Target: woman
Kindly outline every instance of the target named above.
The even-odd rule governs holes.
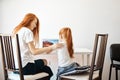
[[[47,66],[47,61],[43,59],[35,60],[34,60],[33,56],[36,55],[41,54],[45,52],[47,53],[53,51],[51,50],[56,49],[62,47],[62,44],[59,43],[48,47],[40,48],[36,48],[36,46],[39,42],[39,20],[36,15],[32,13],[27,13],[29,14],[26,14],[24,18],[18,26],[17,25],[13,31],[13,35],[18,34],[19,38],[21,53],[22,61],[23,73],[24,75],[35,74],[41,72],[45,72],[49,74],[49,79],[53,74],[50,68],[50,67]]]

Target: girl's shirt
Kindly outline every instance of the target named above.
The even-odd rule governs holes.
[[[34,63],[34,60],[33,55],[30,50],[28,44],[29,42],[33,41],[34,36],[33,38],[33,32],[29,29],[25,27],[22,27],[18,32],[19,39],[20,47],[21,51],[20,49],[21,53],[22,65],[23,68],[27,63]]]
[[[72,65],[72,60],[69,55],[69,54],[66,43],[64,42],[62,42],[64,45],[62,48],[58,49],[58,66],[61,67],[65,67],[70,65],[71,63]]]

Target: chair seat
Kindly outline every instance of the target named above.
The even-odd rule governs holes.
[[[70,79],[77,80],[89,80],[89,73],[87,72],[85,73],[75,75],[63,76],[60,77],[65,78],[67,79],[65,80],[69,79],[68,80]],[[99,71],[95,71],[97,72],[94,72],[93,77],[93,79],[97,78],[99,75]]]
[[[113,64],[113,67],[115,67],[119,69],[120,69],[120,64]]]
[[[38,79],[49,76],[49,74],[44,72],[40,72],[42,73],[38,73],[33,75],[24,75],[24,79],[27,80],[34,80]],[[10,80],[20,80],[19,74],[15,74],[12,72],[10,72],[8,77],[9,77]]]

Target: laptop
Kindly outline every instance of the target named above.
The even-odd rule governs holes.
[[[54,44],[58,43],[59,40],[57,39],[43,39],[42,42],[43,47],[47,47]]]

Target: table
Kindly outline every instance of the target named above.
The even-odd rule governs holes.
[[[85,60],[84,59],[86,54],[87,56],[87,65],[90,65],[90,56],[92,53],[92,51],[86,48],[75,48],[74,50],[75,54],[79,54],[82,55],[82,64],[80,65],[85,65]]]
[[[56,79],[57,69],[58,68],[58,59],[57,59],[57,52],[56,51],[53,51],[51,54],[47,54],[45,53],[45,54],[40,54],[40,55],[37,55],[35,56],[36,59],[46,59],[48,61],[48,66],[50,66],[54,74],[53,77],[51,78],[51,80],[55,80]],[[76,62],[80,63],[80,65],[86,65],[85,63],[85,60],[84,60],[86,55],[87,56],[87,60],[86,60],[87,61],[87,65],[89,65],[90,64],[90,56],[92,54],[92,51],[86,48],[74,48],[74,52],[76,53],[74,54],[75,58],[73,59]],[[82,58],[80,59],[80,57]],[[82,56],[82,57],[81,57]]]
[[[75,55],[74,61],[79,61],[78,59],[80,59],[79,55],[82,55],[82,64],[80,65],[85,65],[85,56],[87,56],[86,60],[87,58],[87,65],[90,65],[90,56],[92,53],[93,52],[89,49],[85,48],[74,48],[74,54],[75,52],[74,57]],[[44,54],[38,55],[38,57],[36,58],[47,59],[49,61],[49,65],[52,61],[53,63],[53,58],[57,63],[57,52],[55,51],[51,52],[53,53],[48,54]],[[52,58],[52,59],[51,60],[51,58]],[[77,60],[75,60],[75,59],[76,59]]]

